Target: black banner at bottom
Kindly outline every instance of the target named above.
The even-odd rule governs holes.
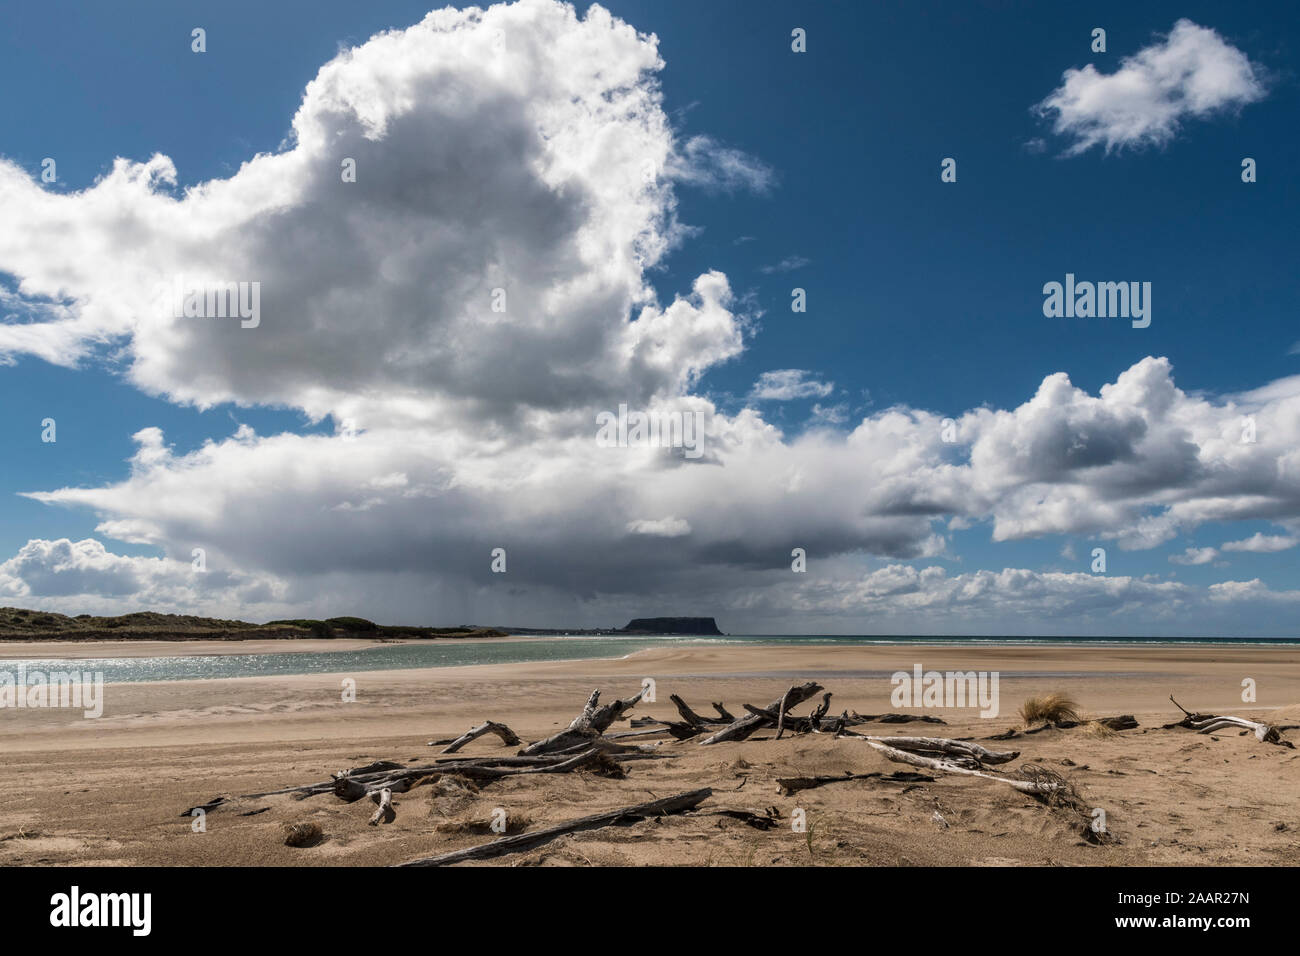
[[[975,927],[1044,931],[1073,940],[1131,936],[1179,939],[1194,932],[1223,943],[1262,927],[1278,932],[1289,916],[1280,899],[1291,875],[1276,868],[1157,868],[741,869],[552,869],[485,867],[428,870],[341,868],[280,869],[264,868],[0,868],[0,902],[10,943],[76,934],[81,942],[113,938],[126,943],[279,941],[374,944],[380,926],[396,941],[420,938],[408,934],[437,925],[471,925],[511,938],[552,931],[558,913],[590,930],[629,933],[650,906],[732,915],[716,929],[735,942],[752,931],[769,944],[787,929],[792,934],[841,925],[861,931],[868,921],[874,934],[888,924],[904,935],[949,931],[963,935]]]

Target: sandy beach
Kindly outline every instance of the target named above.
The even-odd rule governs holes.
[[[483,842],[493,837],[465,831],[497,810],[530,829],[707,785],[715,794],[695,813],[563,837],[543,847],[497,860],[496,865],[971,865],[1300,864],[1300,752],[1229,732],[1207,736],[1159,726],[1181,717],[1169,696],[1191,709],[1300,724],[1300,652],[1295,648],[1236,646],[718,646],[657,648],[620,659],[106,685],[103,717],[89,720],[70,710],[0,710],[0,864],[387,865]],[[1077,818],[991,780],[945,775],[917,785],[857,779],[781,796],[777,777],[902,771],[859,740],[760,731],[747,741],[702,747],[695,740],[643,739],[669,758],[630,762],[624,780],[581,773],[517,777],[494,783],[466,797],[429,784],[396,796],[394,823],[367,827],[371,803],[348,805],[328,794],[299,801],[284,795],[232,802],[208,815],[206,832],[195,833],[182,811],[213,799],[321,781],[334,771],[380,759],[427,764],[438,751],[426,742],[454,736],[487,718],[505,722],[530,741],[567,726],[595,687],[608,699],[634,694],[644,678],[654,678],[657,700],[636,706],[633,716],[677,717],[668,695],[677,693],[703,714],[717,700],[739,715],[745,703],[765,706],[798,680],[816,680],[834,694],[831,712],[890,713],[890,674],[920,664],[927,670],[998,671],[1001,712],[989,719],[968,708],[926,709],[947,724],[863,725],[860,733],[943,735],[1021,752],[1012,766],[1035,762],[1063,773],[1092,807],[1103,808],[1114,843],[1098,846],[1082,838]],[[985,741],[1022,724],[1015,712],[1026,696],[1056,691],[1075,697],[1086,716],[1135,715],[1140,727],[1100,738],[1077,728]],[[284,847],[282,824],[306,820],[317,822],[326,836],[316,847]],[[783,825],[763,832],[715,811],[775,807]],[[137,647],[97,645],[100,656],[197,653],[192,642],[166,649],[140,641]],[[465,754],[515,752],[490,735],[466,746]],[[1245,678],[1258,682],[1258,702],[1241,703]],[[803,810],[810,828],[796,833],[788,824],[795,809]],[[347,679],[356,680],[356,701],[342,700]]]

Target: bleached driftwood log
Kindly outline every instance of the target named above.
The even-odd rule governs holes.
[[[392,806],[392,798],[393,792],[391,788],[386,788],[370,795],[377,804],[377,809],[368,821],[369,825],[376,826],[381,822],[390,823],[395,819],[395,812]]]
[[[929,755],[941,754],[973,761],[977,764],[1000,764],[1009,762],[1019,756],[1019,751],[993,751],[971,742],[943,738],[890,736],[892,737],[870,736],[868,738],[892,747],[914,753]]]
[[[522,741],[508,726],[494,721],[489,720],[473,728],[453,741],[440,752],[444,754],[451,754],[456,752],[468,743],[490,732],[500,737],[505,746],[518,746]],[[430,741],[429,746],[436,745],[437,741]]]
[[[713,794],[709,787],[593,815],[534,831],[505,837],[470,848],[411,861],[397,865],[403,867],[424,867],[441,866],[473,860],[486,859],[531,849],[545,844],[563,835],[659,816],[684,812],[693,809]]]
[[[889,760],[942,772],[981,777],[1005,783],[1022,792],[1040,796],[1048,795],[1064,788],[1062,784],[1054,782],[1017,779],[987,772],[963,765],[950,759],[932,757],[903,750],[864,735],[848,734],[845,739],[860,740],[879,751]]]
[[[1202,734],[1208,734],[1229,729],[1252,731],[1257,740],[1294,749],[1294,744],[1282,739],[1279,727],[1242,718],[1237,716],[1193,713],[1186,710],[1171,695],[1170,700],[1184,713],[1184,719],[1174,724],[1166,725],[1163,729],[1175,727],[1186,727]]]
[[[1273,739],[1270,743],[1278,737],[1275,729],[1266,724],[1254,722],[1243,718],[1232,716],[1218,716],[1206,722],[1194,725],[1194,729],[1203,735],[1228,728],[1252,730],[1258,740],[1265,741],[1271,734]]]

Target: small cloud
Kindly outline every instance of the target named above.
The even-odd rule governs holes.
[[[762,373],[752,389],[749,397],[753,400],[785,401],[808,398],[825,398],[834,391],[834,383],[814,381],[809,378],[810,372],[799,369],[786,369],[770,371]]]
[[[1293,537],[1281,535],[1267,535],[1257,532],[1250,538],[1225,543],[1221,545],[1223,551],[1263,553],[1275,553],[1295,547],[1300,541]]]
[[[740,245],[749,242],[755,241],[756,237],[747,235],[743,235],[733,240],[733,245]]]
[[[1218,555],[1218,551],[1212,547],[1199,548],[1189,547],[1180,555],[1169,555],[1169,561],[1177,564],[1190,566],[1207,564],[1213,561]]]
[[[830,406],[824,406],[819,403],[815,403],[812,409],[811,420],[819,424],[836,425],[844,423],[848,417],[848,404],[838,404]]]
[[[688,184],[723,192],[732,192],[743,189],[759,193],[767,192],[775,183],[775,172],[770,166],[740,150],[724,146],[708,136],[695,136],[686,142],[682,150],[671,157],[666,169],[669,178]]]
[[[1255,67],[1243,52],[1225,42],[1214,30],[1180,18],[1167,37],[1122,60],[1115,73],[1101,74],[1092,64],[1064,71],[1062,84],[1032,109],[1040,116],[1053,116],[1053,132],[1073,140],[1065,155],[1080,155],[1097,144],[1108,153],[1116,149],[1163,145],[1174,137],[1184,119],[1205,117],[1260,100],[1266,94]]]
[[[1072,542],[1067,542],[1062,548],[1059,555],[1064,559],[1072,562],[1077,561],[1077,554]]]
[[[628,523],[626,529],[628,533],[635,534],[670,538],[688,535],[692,531],[688,520],[674,517],[651,520],[647,519],[635,520]]]
[[[781,273],[793,271],[801,268],[809,264],[811,260],[801,256],[793,255],[785,258],[775,265],[767,265],[762,267],[761,271],[766,274]]]

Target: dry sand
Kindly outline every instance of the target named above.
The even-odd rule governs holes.
[[[439,831],[437,825],[486,821],[497,807],[535,827],[707,785],[715,791],[700,813],[573,835],[495,864],[896,865],[1300,864],[1300,751],[1260,743],[1250,736],[1158,729],[1180,716],[1168,699],[1172,692],[1186,707],[1300,724],[1300,653],[1294,648],[1213,646],[1117,647],[727,646],[658,648],[615,660],[106,685],[104,717],[94,721],[60,710],[0,710],[0,864],[384,865],[484,842],[489,836]],[[872,781],[836,783],[787,797],[777,794],[776,777],[900,770],[862,742],[817,734],[773,740],[773,733],[709,747],[669,739],[658,748],[673,759],[634,762],[622,781],[584,774],[536,775],[496,783],[461,801],[426,785],[395,797],[396,823],[369,828],[370,803],[347,805],[328,795],[297,801],[285,795],[241,802],[208,815],[206,833],[195,833],[181,811],[212,799],[324,780],[331,771],[380,759],[430,762],[430,739],[450,737],[487,718],[506,722],[529,740],[566,726],[595,686],[608,698],[633,694],[646,676],[656,679],[658,701],[636,707],[635,715],[674,716],[669,694],[678,693],[703,714],[714,700],[741,714],[743,702],[766,705],[797,679],[816,679],[834,694],[833,711],[889,712],[889,674],[920,663],[927,669],[1000,671],[1001,715],[982,720],[973,709],[931,710],[949,724],[867,725],[859,731],[983,738],[1019,726],[1015,711],[1028,695],[1062,690],[1077,699],[1088,716],[1133,713],[1142,726],[1109,738],[1063,729],[988,744],[1065,773],[1090,806],[1103,808],[1116,844],[1096,847],[1081,837],[1081,819],[992,781],[951,776],[909,787]],[[785,824],[763,832],[709,810],[776,807]],[[282,845],[281,826],[299,820],[315,820],[326,834],[318,846],[296,849]],[[492,736],[469,744],[464,753],[501,752],[501,742]],[[796,807],[805,810],[809,831],[795,833],[787,823]],[[1258,681],[1258,703],[1241,703],[1241,681]],[[341,701],[344,677],[357,680],[357,702]],[[125,656],[120,645],[96,646],[101,656]],[[174,653],[195,653],[186,641]]]

